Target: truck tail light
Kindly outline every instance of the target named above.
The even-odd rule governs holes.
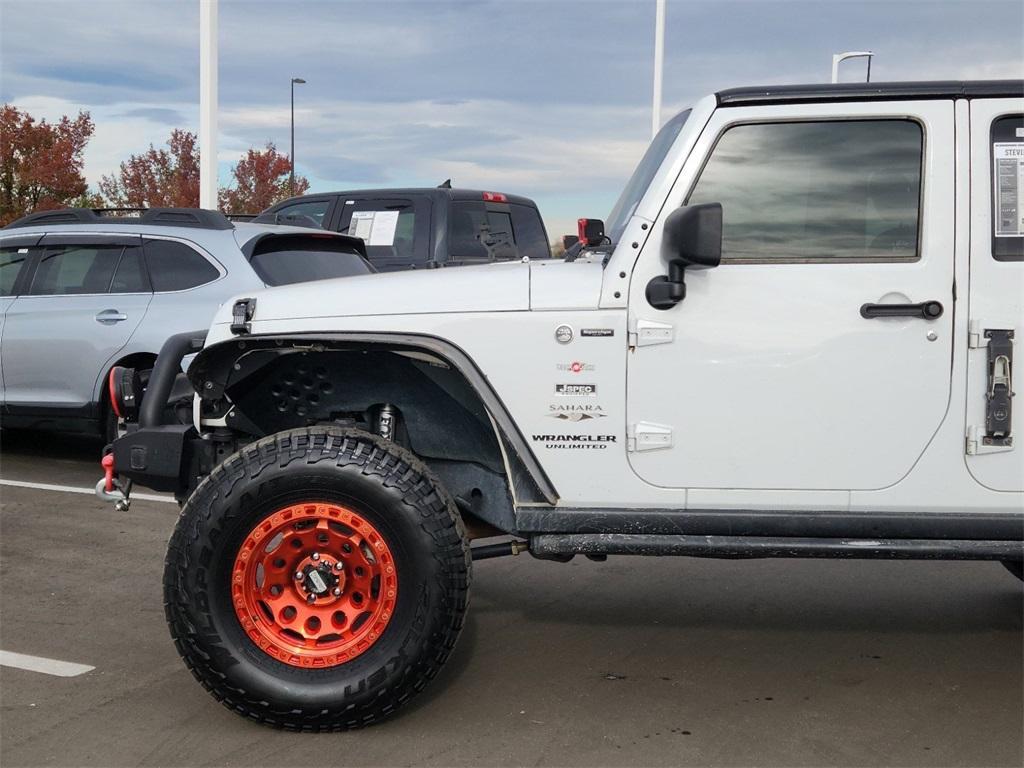
[[[483,192],[483,200],[486,202],[493,202],[504,203],[508,202],[506,195],[502,193],[488,192]]]

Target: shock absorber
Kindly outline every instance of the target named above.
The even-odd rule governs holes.
[[[377,415],[377,420],[376,431],[378,435],[387,440],[394,440],[398,413],[396,408],[388,403],[384,403],[379,409]]]

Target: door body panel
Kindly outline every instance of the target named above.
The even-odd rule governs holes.
[[[88,293],[57,293],[34,295],[44,262],[53,249],[72,247],[138,248],[139,237],[111,236],[50,236],[41,242],[44,251],[25,290],[8,308],[5,316],[3,344],[0,354],[5,375],[5,394],[7,405],[26,411],[60,409],[69,415],[94,416],[95,383],[106,362],[126,345],[145,314],[152,297],[150,292],[108,293],[115,268],[110,269],[111,277],[96,281],[96,291]]]
[[[647,482],[663,488],[842,490],[882,488],[898,482],[911,470],[944,419],[948,408],[952,348],[954,168],[952,102],[929,101],[912,103],[818,104],[717,110],[700,136],[639,256],[629,289],[630,324],[648,320],[672,326],[673,341],[634,349],[629,358],[627,408],[629,424],[644,422],[667,426],[674,432],[670,448],[629,453],[632,469]],[[924,133],[918,260],[901,262],[727,263],[707,271],[687,270],[687,298],[671,309],[660,312],[646,303],[645,288],[650,279],[667,271],[659,252],[664,218],[687,198],[713,146],[728,128],[746,123],[843,120],[914,119]],[[902,317],[864,319],[859,312],[864,303],[915,303],[936,300],[943,303],[946,312],[936,320]]]
[[[1022,389],[1019,372],[1024,361],[1024,278],[1024,261],[1012,258],[997,259],[993,255],[993,198],[995,189],[992,128],[994,119],[1024,114],[1024,100],[1019,99],[973,100],[970,107],[971,163],[972,172],[969,312],[972,328],[981,334],[978,345],[968,349],[966,422],[969,440],[975,431],[984,432],[987,390],[989,386],[988,353],[984,331],[991,329],[1014,330],[1014,362],[1017,396],[1013,398],[1011,412],[1013,445],[998,447],[978,446],[977,452],[966,457],[968,470],[977,482],[988,488],[1000,491],[1024,491],[1024,449],[1019,445],[1024,436],[1024,406],[1019,395]],[[1015,129],[1009,141],[994,139],[999,144],[1013,143],[1024,149],[1024,135],[1018,136]],[[1004,238],[1001,243],[1018,245],[1022,239]],[[1020,198],[1024,190],[1017,188],[1017,206],[1022,205]],[[1018,221],[1022,210],[1018,207],[1016,213]],[[1003,179],[1012,185],[1014,179]]]

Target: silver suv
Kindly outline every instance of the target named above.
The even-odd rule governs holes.
[[[303,227],[256,223],[234,223],[215,211],[165,208],[148,210],[135,217],[111,217],[89,209],[68,209],[30,214],[0,230],[0,400],[4,427],[50,428],[98,433],[110,439],[116,435],[116,419],[108,403],[106,379],[115,365],[149,369],[169,335],[208,325],[220,303],[232,295],[269,286],[371,273],[362,240]]]

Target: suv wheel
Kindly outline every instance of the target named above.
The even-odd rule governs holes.
[[[436,675],[453,648],[464,621],[470,578],[469,550],[455,503],[426,466],[407,450],[362,431],[316,427],[279,433],[250,445],[224,461],[196,490],[184,507],[168,547],[164,581],[166,615],[175,644],[191,672],[223,705],[261,723],[296,730],[337,730],[361,727],[387,716],[422,689]]]

